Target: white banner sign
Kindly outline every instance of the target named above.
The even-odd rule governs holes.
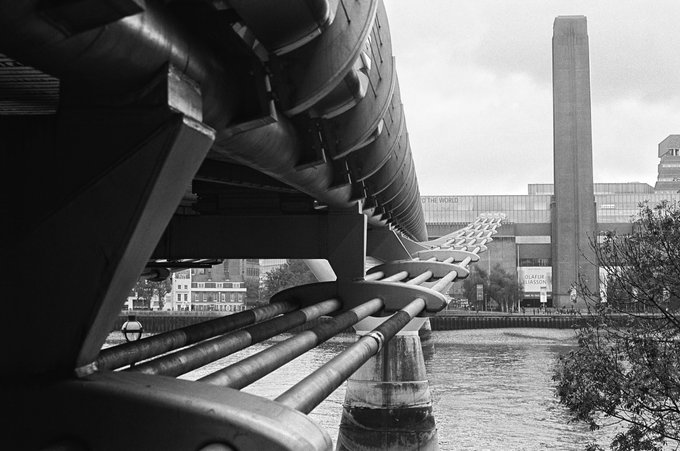
[[[540,293],[541,287],[545,287],[547,292],[552,292],[552,267],[518,267],[519,273],[520,283],[524,292],[527,293]]]

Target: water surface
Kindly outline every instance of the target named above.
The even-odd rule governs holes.
[[[426,360],[426,367],[431,386],[433,405],[441,450],[583,450],[589,442],[597,442],[606,449],[611,433],[607,431],[590,431],[584,423],[570,423],[568,411],[555,398],[551,376],[556,357],[576,346],[573,330],[524,328],[509,329],[488,329],[432,332],[435,353]],[[273,399],[354,342],[354,337],[338,337],[323,344],[248,387],[242,391]],[[335,443],[346,388],[342,385],[309,415],[326,429]],[[272,345],[279,340],[268,340],[181,377],[193,380]]]

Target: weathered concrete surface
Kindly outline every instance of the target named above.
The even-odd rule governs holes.
[[[343,413],[336,447],[336,451],[403,450],[439,450],[437,433],[421,344],[418,331],[407,331],[397,335],[376,355],[360,368],[348,381]]]

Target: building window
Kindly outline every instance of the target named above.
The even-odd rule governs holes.
[[[534,266],[547,267],[552,266],[551,258],[519,258],[519,267]]]

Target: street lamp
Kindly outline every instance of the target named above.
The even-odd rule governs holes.
[[[142,336],[143,328],[142,324],[138,321],[136,319],[135,315],[128,315],[128,319],[122,326],[121,330],[127,342],[131,342],[139,340]]]

